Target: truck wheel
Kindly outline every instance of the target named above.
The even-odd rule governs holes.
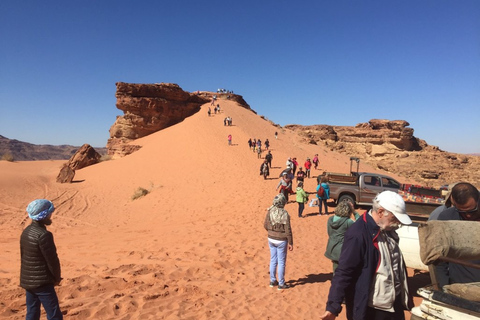
[[[351,202],[355,207],[355,201],[353,197],[349,195],[342,195],[338,200],[337,204],[342,202],[343,201],[347,201]]]

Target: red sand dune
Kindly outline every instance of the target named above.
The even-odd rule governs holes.
[[[321,170],[313,171],[313,177],[324,171],[348,172],[350,164],[347,156],[328,151],[322,147],[303,143],[294,133],[277,128],[253,113],[229,101],[220,101],[222,113],[208,117],[205,104],[200,112],[176,125],[136,141],[144,148],[125,158],[105,162],[77,171],[73,184],[59,184],[54,181],[63,161],[0,162],[0,224],[2,253],[0,267],[0,319],[23,319],[25,315],[25,291],[19,287],[19,237],[28,220],[25,210],[28,203],[35,198],[48,198],[57,206],[50,229],[54,235],[62,267],[63,282],[57,289],[62,310],[66,313],[66,319],[317,319],[324,311],[331,278],[331,262],[323,256],[326,243],[326,216],[316,216],[317,208],[306,208],[307,219],[297,219],[297,203],[288,204],[294,235],[294,251],[288,254],[286,278],[293,288],[281,292],[268,287],[269,252],[263,223],[266,211],[276,193],[277,178],[289,156],[296,156],[302,165],[306,158],[319,153]],[[270,179],[265,181],[259,174],[260,159],[247,147],[248,138],[269,138],[274,159]],[[134,201],[130,198],[139,187],[150,190],[149,194]],[[305,182],[307,192],[314,192],[316,180],[312,177]],[[224,126],[223,118],[232,116],[233,126]],[[233,135],[233,146],[228,146],[227,134]],[[361,171],[375,171],[362,163]],[[274,137],[274,131],[279,131],[278,141]],[[343,312],[338,319],[346,319]]]

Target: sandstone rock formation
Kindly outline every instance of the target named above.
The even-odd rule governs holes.
[[[81,169],[88,166],[98,163],[100,161],[101,155],[96,152],[94,148],[87,144],[83,144],[77,151],[61,169],[59,174],[56,179],[57,182],[62,183],[68,183],[72,182],[75,174],[75,170]]]
[[[62,167],[56,179],[56,182],[59,183],[70,183],[72,182],[75,175],[75,171],[71,168],[69,166],[66,162]]]
[[[138,150],[140,147],[130,142],[158,131],[182,121],[187,117],[199,111],[201,105],[211,101],[213,95],[216,95],[218,99],[229,99],[237,102],[244,107],[251,110],[249,106],[241,96],[233,94],[207,92],[203,91],[198,91],[194,93],[190,93],[182,90],[177,84],[166,83],[154,84],[135,84],[119,82],[118,81],[116,95],[117,100],[116,107],[124,112],[124,115],[118,117],[110,129],[110,138],[107,144],[108,154],[114,157],[122,157]]]
[[[414,181],[421,181],[424,186],[437,187],[459,181],[468,181],[480,188],[480,157],[446,152],[441,150],[437,147],[428,145],[425,141],[414,137],[414,128],[408,128],[409,122],[402,120],[384,120],[374,119],[366,123],[359,123],[355,127],[322,125],[303,126],[295,125],[288,125],[284,128],[295,131],[301,135],[306,142],[320,145],[334,151],[361,158],[365,162],[386,171],[398,174]]]

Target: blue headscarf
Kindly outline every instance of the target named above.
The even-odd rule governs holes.
[[[51,215],[55,209],[53,204],[51,201],[44,199],[37,199],[33,201],[27,206],[26,210],[30,218],[35,221],[39,221],[43,220]]]

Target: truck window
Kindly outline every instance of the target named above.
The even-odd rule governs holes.
[[[375,176],[364,176],[364,183],[367,185],[376,186],[380,186],[380,183],[379,179]]]
[[[383,177],[382,180],[383,187],[390,188],[400,189],[400,183],[393,179],[385,177]]]

